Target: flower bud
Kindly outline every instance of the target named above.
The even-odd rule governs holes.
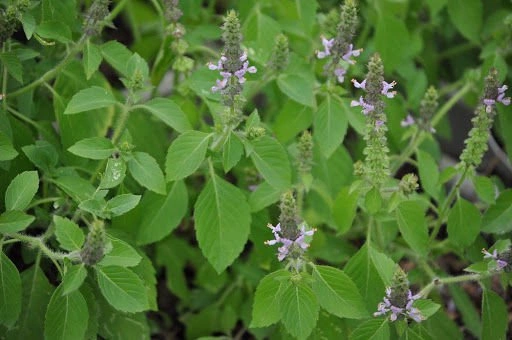
[[[104,228],[104,225],[102,221],[97,220],[92,224],[91,229],[83,246],[80,252],[80,257],[82,262],[88,266],[92,266],[98,263],[104,256],[105,249],[106,243],[106,236]]]
[[[165,9],[165,17],[167,21],[173,23],[177,23],[183,14],[183,13],[179,8],[179,0],[163,0],[163,4]]]
[[[85,16],[83,24],[84,33],[88,36],[92,36],[98,34],[101,30],[101,24],[104,19],[109,15],[109,8],[110,0],[95,0],[90,7]]]
[[[251,126],[246,132],[247,137],[249,140],[253,140],[260,137],[265,135],[266,134],[266,130],[262,127],[258,126]]]
[[[399,190],[405,195],[409,195],[416,191],[419,187],[418,182],[418,177],[414,174],[410,173],[403,176],[399,184]]]
[[[303,174],[307,174],[311,172],[313,161],[313,139],[311,133],[306,129],[301,136],[298,145],[298,156],[297,160],[299,173]]]
[[[267,65],[269,69],[274,72],[282,72],[286,68],[288,64],[289,54],[289,44],[288,39],[285,35],[281,34],[276,37],[274,47],[270,58]]]
[[[298,230],[299,218],[297,214],[297,208],[296,201],[292,192],[289,191],[284,193],[281,197],[280,206],[280,214],[279,219],[282,231],[283,236],[288,239],[292,240],[296,238],[298,234]]]

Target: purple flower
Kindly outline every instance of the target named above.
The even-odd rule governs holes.
[[[415,124],[415,121],[413,117],[409,114],[408,114],[406,118],[401,121],[401,127],[407,127]]]
[[[275,227],[271,224],[266,225],[273,231],[274,239],[263,242],[267,245],[274,245],[280,243],[283,245],[278,248],[278,260],[283,261],[289,254],[291,252],[297,249],[302,252],[308,248],[309,244],[305,240],[305,236],[312,236],[317,229],[306,230],[304,223],[300,229],[298,235],[295,240],[291,240],[287,238],[282,237],[281,232],[281,227],[279,222]]]
[[[390,319],[392,321],[396,321],[400,315],[410,318],[417,322],[421,322],[425,319],[417,308],[413,307],[413,303],[421,297],[419,294],[413,296],[410,290],[408,292],[407,301],[405,307],[401,307],[395,306],[390,302],[392,292],[389,286],[386,290],[386,295],[383,299],[383,302],[379,303],[377,310],[373,315],[378,316],[384,315],[391,312]]]
[[[376,130],[383,126],[384,125],[384,121],[380,120],[376,120],[375,124],[375,128]]]
[[[344,79],[344,77],[347,71],[343,68],[339,67],[334,70],[334,73],[337,78],[338,82],[343,83]]]
[[[388,83],[385,81],[382,82],[383,88],[381,92],[381,93],[389,98],[393,98],[396,94],[396,91],[393,91],[389,92],[390,89],[394,89],[393,88],[396,84],[395,80],[390,83]]]
[[[320,59],[322,59],[326,57],[327,56],[331,55],[330,49],[332,48],[334,43],[334,39],[329,39],[329,40],[324,37],[322,37],[322,44],[324,48],[324,51],[317,51],[317,57]]]
[[[355,61],[349,58],[353,57],[351,56],[358,57],[362,51],[362,49],[359,49],[353,50],[353,44],[350,44],[347,51],[342,57],[342,59],[346,61],[350,64],[355,64]]]
[[[227,60],[226,56],[221,56],[217,64],[209,63],[207,65],[210,70],[218,70],[220,74],[223,78],[222,80],[216,80],[216,85],[211,88],[212,92],[216,92],[225,89],[228,84],[229,79],[234,75],[230,72],[225,71],[224,64]],[[241,69],[237,70],[234,74],[237,78],[239,83],[241,84],[245,83],[246,80],[244,76],[247,72],[250,73],[256,73],[257,71],[256,67],[253,66],[249,67],[249,62],[247,59],[247,54],[248,53],[244,52],[239,58],[240,61],[243,62]]]
[[[497,270],[502,270],[506,267],[508,266],[508,262],[501,259],[500,260],[498,252],[495,248],[492,253],[488,252],[485,248],[481,250],[484,255],[484,259],[492,259],[496,262],[496,266]]]
[[[511,101],[511,97],[505,97],[505,92],[508,88],[508,85],[504,85],[498,88],[498,94],[496,98],[484,98],[483,102],[487,113],[491,113],[492,111],[492,107],[497,103],[495,102],[500,102],[504,105],[506,106],[510,105]]]
[[[235,72],[235,76],[237,77],[240,84],[243,84],[246,80],[244,76],[246,72],[252,73],[256,73],[257,71],[256,67],[253,66],[249,67],[249,62],[247,61],[245,61],[242,66],[242,68]],[[242,56],[240,59],[242,60]],[[246,55],[245,52],[244,55]],[[245,59],[247,58],[246,56]]]
[[[213,92],[216,92],[221,90],[225,88],[227,85],[227,78],[223,78],[222,80],[217,79],[216,81],[216,85],[211,88],[212,93]]]
[[[351,82],[353,83],[354,87],[364,89],[366,89],[366,80],[365,78],[362,82],[358,82],[356,79],[352,79]]]
[[[362,96],[360,96],[359,101],[353,100],[352,100],[350,105],[351,107],[360,106],[363,108],[363,114],[366,115],[372,111],[374,110],[374,106],[365,102]]]

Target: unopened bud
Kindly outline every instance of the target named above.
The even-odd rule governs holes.
[[[80,257],[82,262],[88,266],[92,266],[98,263],[104,257],[106,242],[106,236],[103,222],[98,220],[93,223],[84,245],[80,252]]]

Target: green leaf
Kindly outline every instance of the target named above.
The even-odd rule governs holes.
[[[28,12],[24,12],[26,13],[23,13],[21,21],[25,35],[28,41],[29,40],[30,40],[36,28],[36,21],[33,15]]]
[[[21,84],[23,84],[23,82],[22,71],[23,71],[21,62],[18,57],[14,52],[3,52],[5,53],[0,53],[0,59],[2,63],[7,70],[8,73]]]
[[[126,166],[126,162],[121,158],[109,158],[104,172],[102,175],[101,180],[99,186],[100,189],[109,189],[115,187],[123,182],[126,172],[127,167]]]
[[[405,61],[411,53],[410,50],[412,45],[409,30],[406,25],[404,20],[402,20],[389,11],[383,11],[379,13],[377,24],[375,26],[375,46],[379,53],[383,61],[386,71],[392,71]],[[393,44],[388,43],[391,36],[393,40]]]
[[[88,325],[89,314],[86,301],[78,290],[66,295],[63,294],[63,285],[61,284],[55,291],[52,296],[49,303],[45,318],[45,328],[44,335],[45,339],[52,340],[83,339]]]
[[[430,195],[437,200],[439,197],[440,187],[438,183],[439,181],[439,172],[438,168],[437,163],[433,157],[428,153],[419,149],[417,153],[419,175],[422,188]]]
[[[79,227],[79,226],[70,220],[56,215],[54,215],[55,233],[57,239],[59,243],[61,248],[70,251],[80,250],[85,240],[84,232]]]
[[[280,302],[282,293],[290,283],[291,273],[287,270],[281,269],[267,275],[261,280],[256,289],[252,312],[252,320],[249,328],[255,328],[266,327],[278,322],[281,318],[280,311]]]
[[[482,303],[482,329],[481,340],[505,340],[507,337],[508,318],[507,307],[505,303],[501,297],[492,291],[484,288]]]
[[[112,245],[112,250],[105,255],[98,265],[105,267],[114,266],[127,267],[131,267],[135,266],[139,264],[142,258],[133,247],[132,247],[127,243],[119,239],[114,238],[110,236],[110,240]]]
[[[319,107],[315,115],[313,124],[315,133],[315,140],[318,144],[323,154],[328,159],[336,149],[342,143],[348,128],[348,120],[347,115],[339,101],[334,97],[327,95],[327,97]]]
[[[26,214],[20,211],[16,210],[11,210],[13,211],[8,211],[0,215],[0,233],[13,233],[21,231],[28,227],[35,219],[35,217]]]
[[[126,312],[132,313],[144,311],[148,308],[148,301],[146,289],[142,280],[129,269],[117,266],[111,266],[109,267],[96,267],[97,279],[100,290],[105,298],[115,309]]]
[[[117,102],[113,95],[106,89],[98,86],[94,86],[87,89],[82,90],[73,96],[65,109],[64,114],[74,114],[82,112],[87,111],[108,107],[117,103]]]
[[[282,145],[273,138],[267,136],[263,136],[252,141],[253,151],[250,156],[255,166],[263,177],[270,185],[279,190],[284,190],[290,187],[291,183],[291,172],[290,163],[286,151]]]
[[[66,174],[57,178],[53,180],[57,186],[74,200],[78,203],[80,203],[89,199],[94,196],[95,189],[89,181],[75,174]]]
[[[381,208],[382,204],[382,199],[379,188],[375,187],[373,187],[365,196],[365,206],[368,212],[368,213],[373,215],[377,213]]]
[[[93,74],[97,71],[100,65],[103,58],[102,57],[100,48],[96,45],[87,40],[84,48],[83,55],[83,63],[85,75],[87,80],[89,80]]]
[[[207,184],[200,194],[196,202],[194,215],[197,239],[202,252],[218,273],[222,271],[234,261],[243,249],[248,237],[250,228],[251,216],[249,206],[243,193],[238,188],[222,179],[213,173],[212,176]]]
[[[22,298],[21,291],[21,279],[17,268],[3,252],[0,252],[0,324],[10,327],[14,325],[20,315]]]
[[[321,307],[330,313],[342,318],[360,319],[368,316],[364,301],[353,281],[341,270],[332,267],[319,265],[314,267],[313,272],[313,282],[312,287]]]
[[[281,296],[280,307],[281,319],[288,333],[289,333],[299,339],[306,339],[310,334],[316,325],[319,312],[319,305],[314,293],[310,286],[305,282],[304,278],[298,282],[294,282],[285,288]]]
[[[463,289],[457,285],[448,285],[450,295],[453,299],[457,308],[461,315],[463,323],[470,332],[476,337],[481,336],[482,328],[482,324],[480,318],[480,312],[475,308],[474,303],[469,297],[467,293]]]
[[[482,231],[489,233],[497,233],[499,234],[511,231],[512,229],[512,189],[502,191],[495,204],[489,207],[485,213],[483,217],[482,224]]]
[[[133,108],[140,108],[148,111],[167,125],[172,128],[181,133],[193,129],[187,117],[180,107],[171,100],[162,98],[155,98],[141,105],[137,105]]]
[[[179,224],[187,212],[188,202],[188,197],[187,188],[183,181],[175,181],[169,192],[165,197],[148,192],[144,196],[141,203],[144,212],[136,238],[137,244],[144,245],[156,242],[169,235]]]
[[[254,191],[250,194],[248,203],[249,203],[252,212],[256,212],[261,210],[266,207],[278,201],[281,195],[281,191],[272,186],[266,182],[261,182]]]
[[[117,41],[113,40],[106,43],[101,46],[101,52],[106,61],[111,65],[121,74],[125,76],[130,76],[127,70],[127,66],[129,61],[132,56],[132,52],[123,44]]]
[[[68,151],[78,156],[85,158],[93,159],[97,160],[106,159],[110,157],[116,149],[110,140],[106,138],[102,137],[94,137],[90,138],[83,139],[77,142],[72,146],[68,148]]]
[[[72,40],[72,36],[71,31],[69,27],[63,23],[59,21],[44,21],[39,24],[36,28],[36,33],[43,38],[49,40],[55,40],[62,43],[68,43]]]
[[[84,264],[77,265],[73,265],[68,268],[62,280],[62,294],[65,295],[69,294],[79,289],[82,284],[87,276],[87,270]]]
[[[438,304],[428,299],[419,299],[421,300],[416,300],[413,304],[413,306],[419,309],[422,316],[426,319],[430,318],[432,316],[439,310],[441,306]]]
[[[10,139],[1,130],[0,133],[0,161],[6,161],[14,159],[18,154],[18,153],[15,149]]]
[[[111,212],[113,216],[118,216],[122,215],[136,207],[139,203],[141,196],[139,195],[127,194],[123,194],[114,197],[107,202],[107,209]]]
[[[277,79],[277,84],[280,90],[291,99],[303,105],[311,107],[315,107],[316,103],[313,88],[313,83],[308,79],[297,74],[280,74]]]
[[[483,5],[481,0],[450,0],[448,3],[448,13],[452,22],[462,35],[476,44],[480,41],[480,32],[482,27],[483,17]]]
[[[166,195],[166,188],[164,176],[156,160],[150,155],[144,152],[134,152],[132,158],[128,160],[127,165],[131,174],[138,183],[146,188],[159,194]]]
[[[21,148],[27,157],[35,166],[39,168],[44,172],[49,172],[57,165],[58,161],[58,155],[57,151],[53,145],[45,141],[36,141],[35,145],[27,145]]]
[[[459,197],[457,201],[451,209],[448,217],[447,228],[449,239],[457,245],[461,247],[465,247],[469,246],[474,242],[480,231],[481,219],[480,211],[471,203]]]
[[[169,147],[166,160],[166,167],[167,181],[174,181],[182,179],[190,175],[196,171],[204,160],[211,135],[197,131],[187,131],[179,136]]]
[[[400,231],[402,236],[412,249],[421,256],[425,256],[428,252],[428,248],[429,242],[428,233],[424,210],[421,204],[417,201],[404,201],[397,206],[396,213],[396,217]]]
[[[223,166],[226,173],[237,164],[240,160],[243,154],[243,146],[241,142],[234,132],[230,132],[223,146],[223,154],[222,152],[223,159]]]
[[[6,210],[22,210],[26,209],[32,200],[38,190],[39,186],[39,179],[37,171],[26,171],[17,175],[11,182],[7,188],[5,195],[5,204]]]
[[[357,205],[359,194],[357,190],[350,191],[350,187],[347,186],[342,188],[338,195],[333,203],[332,212],[334,221],[336,226],[339,233],[344,233],[348,231],[351,227],[355,218],[357,210]]]
[[[350,335],[349,340],[386,340],[390,339],[390,331],[387,317],[386,319],[379,318],[377,319],[371,319],[359,325]]]
[[[257,56],[259,62],[263,63],[266,62],[271,53],[275,42],[275,38],[280,32],[279,24],[272,18],[264,14],[256,7],[245,21],[242,30],[244,38],[244,43],[247,43],[255,51],[254,55]]]
[[[493,182],[490,178],[482,176],[473,176],[473,182],[475,186],[475,189],[477,193],[479,198],[484,202],[490,204],[494,204],[496,200],[496,190],[495,186]]]

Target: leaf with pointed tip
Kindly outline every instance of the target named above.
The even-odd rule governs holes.
[[[39,187],[39,179],[37,171],[26,171],[17,175],[11,182],[7,188],[5,195],[5,204],[6,210],[24,210],[29,205],[37,191]]]
[[[282,145],[276,140],[267,136],[263,136],[252,141],[253,151],[250,156],[254,164],[265,180],[272,186],[279,190],[284,190],[290,187],[291,183],[291,168],[287,153]]]
[[[59,243],[61,248],[70,251],[80,250],[85,240],[84,232],[79,228],[79,226],[70,220],[56,215],[54,215],[55,233],[57,239]]]
[[[400,203],[396,209],[396,217],[401,234],[404,239],[415,252],[422,256],[427,255],[429,242],[427,225],[425,217],[425,212],[421,204],[417,201],[410,200]]]
[[[117,103],[117,101],[111,93],[107,89],[98,86],[94,86],[87,89],[82,90],[73,96],[65,109],[64,114],[74,114],[101,108],[108,107]]]
[[[121,240],[111,237],[110,238],[112,245],[112,250],[104,256],[102,260],[97,265],[105,267],[111,266],[132,267],[138,265],[142,259],[135,249],[127,243]]]
[[[329,158],[336,149],[342,143],[348,127],[348,118],[341,103],[335,97],[328,95],[319,107],[317,112],[314,116],[314,123],[315,139],[326,158]]]
[[[62,283],[62,294],[65,295],[69,294],[79,289],[82,284],[87,276],[87,270],[83,263],[78,265],[73,265],[68,268],[66,273],[63,278]]]
[[[462,247],[466,247],[472,244],[477,237],[480,231],[481,218],[480,211],[472,204],[462,198],[459,198],[450,211],[447,224],[448,238],[456,244]]]
[[[144,152],[134,152],[132,158],[128,160],[127,165],[128,165],[128,169],[133,177],[139,184],[156,193],[164,195],[166,194],[166,188],[164,176],[156,160],[150,155]]]
[[[80,157],[97,160],[107,159],[115,152],[115,148],[110,139],[102,137],[93,137],[80,140],[70,147],[69,146],[68,151]]]
[[[173,101],[169,99],[163,98],[155,98],[143,104],[134,106],[134,108],[140,108],[148,111],[167,125],[177,131],[181,133],[193,129],[186,115],[177,104]]]
[[[29,215],[17,210],[11,210],[13,211],[8,211],[0,215],[0,233],[13,233],[21,231],[25,229],[35,220],[34,216]]]
[[[179,136],[176,140],[173,141],[168,150],[166,161],[166,167],[167,181],[174,181],[182,179],[190,175],[198,169],[205,157],[211,135],[197,131],[187,131]]]

